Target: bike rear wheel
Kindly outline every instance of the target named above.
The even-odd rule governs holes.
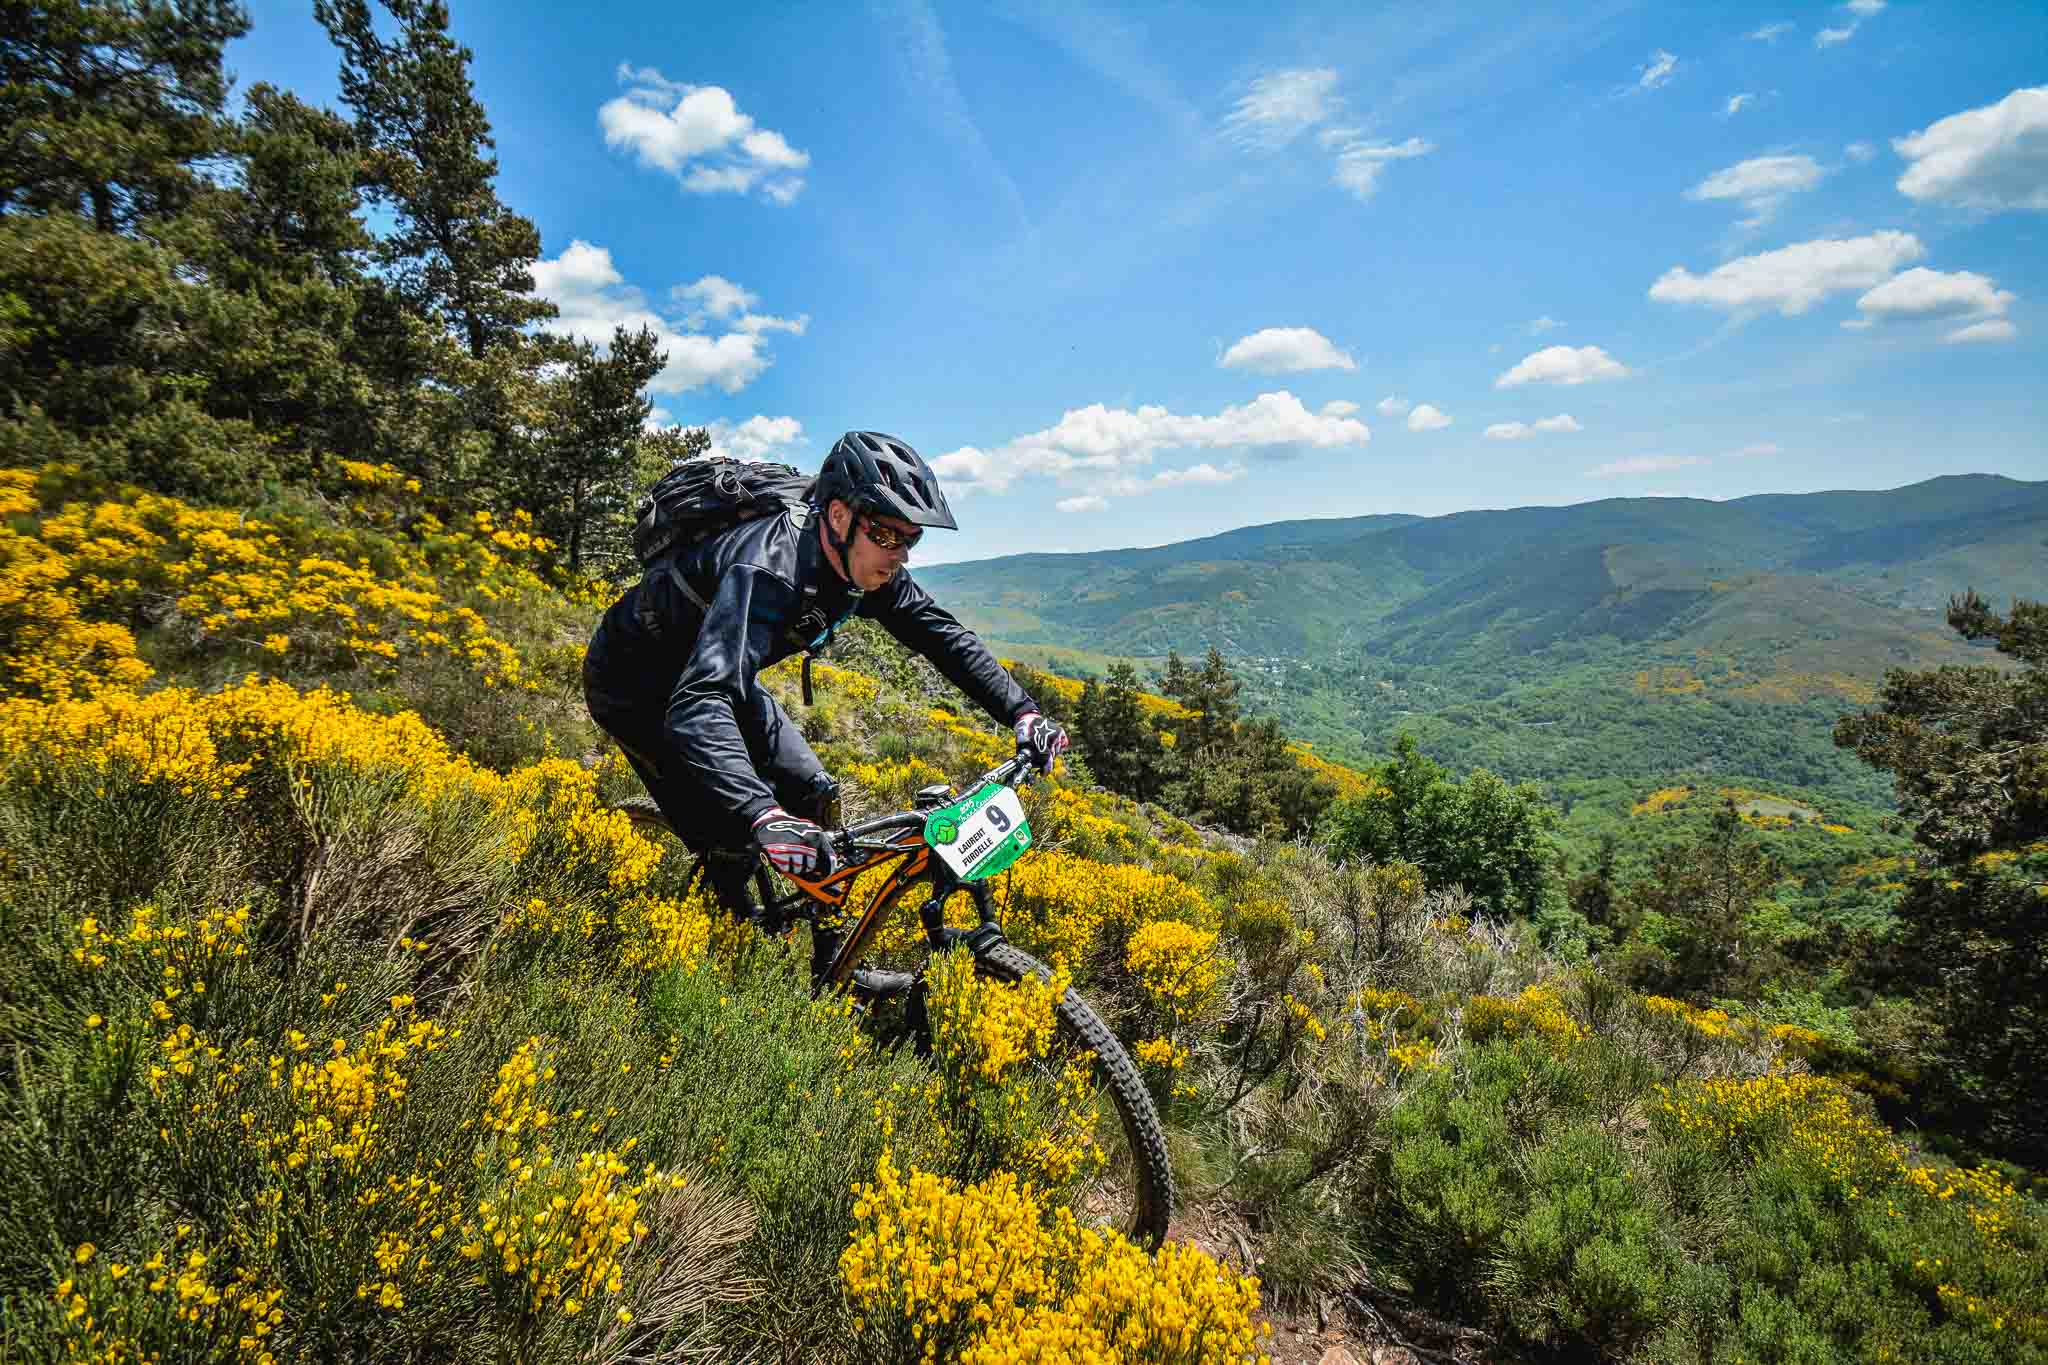
[[[1098,1117],[1095,1137],[1107,1160],[1099,1171],[1084,1179],[1075,1201],[1082,1221],[1113,1228],[1149,1251],[1157,1248],[1165,1237],[1176,1197],[1164,1130],[1155,1107],[1134,1062],[1092,1006],[1069,987],[1056,1007],[1057,1035],[1052,1053],[1041,1064],[1055,1083],[1068,1062],[1089,1057]],[[1048,966],[1009,943],[994,943],[976,955],[977,974],[1012,986],[1032,977],[1051,979]],[[929,1024],[920,1010],[912,1025],[920,1031],[920,1049],[929,1050]]]
[[[675,834],[672,826],[655,801],[649,796],[633,796],[611,803],[606,809],[625,814],[643,834]]]
[[[652,797],[642,795],[624,798],[608,805],[606,809],[624,814],[644,836],[653,839],[660,834],[675,837],[680,841],[680,836]],[[773,882],[764,866],[757,866],[752,873],[754,889],[761,906],[771,906],[775,899]]]

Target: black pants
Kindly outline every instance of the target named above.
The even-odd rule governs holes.
[[[706,873],[721,904],[737,915],[749,916],[756,907],[747,883],[757,862],[750,831],[694,778],[666,735],[667,695],[637,699],[620,697],[603,686],[601,643],[594,640],[582,670],[586,702],[592,718],[618,745],[675,832],[693,852],[705,860]],[[737,720],[753,766],[786,811],[822,822],[828,819],[839,789],[793,721],[771,695],[757,686],[750,688]]]

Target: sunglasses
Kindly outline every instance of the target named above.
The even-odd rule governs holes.
[[[864,518],[861,523],[861,528],[872,543],[886,551],[913,548],[918,544],[924,534],[922,529],[911,531],[904,531],[879,524]]]

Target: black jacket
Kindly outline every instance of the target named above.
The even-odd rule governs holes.
[[[585,679],[611,699],[665,713],[663,733],[671,754],[683,764],[694,785],[748,824],[776,800],[751,763],[738,718],[754,711],[744,704],[759,671],[822,640],[853,615],[875,620],[903,645],[928,658],[946,678],[1006,726],[1038,707],[979,640],[902,571],[874,593],[861,593],[844,581],[825,558],[815,518],[800,511],[752,521],[660,561],[606,613],[591,644]]]

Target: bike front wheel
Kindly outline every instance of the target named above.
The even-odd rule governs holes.
[[[1093,1137],[1105,1159],[1098,1170],[1083,1178],[1075,1197],[1076,1213],[1087,1223],[1116,1230],[1146,1250],[1155,1250],[1165,1239],[1176,1195],[1163,1124],[1134,1062],[1092,1006],[1069,987],[1056,1006],[1057,1034],[1047,1057],[1037,1063],[1049,1083],[1058,1085],[1072,1062],[1091,1078],[1096,1123]],[[998,942],[976,954],[976,971],[985,979],[1015,986],[1031,976],[1048,981],[1054,974],[1046,965],[1011,944]],[[914,1010],[913,1026],[920,1034],[920,1050],[930,1049],[929,1023],[921,1008]]]

